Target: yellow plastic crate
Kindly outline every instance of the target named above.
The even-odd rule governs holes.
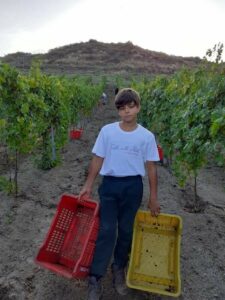
[[[150,212],[139,210],[135,219],[132,246],[131,253],[127,275],[127,285],[131,288],[142,290],[149,292],[165,295],[177,297],[180,295],[181,291],[180,268],[180,246],[182,226],[182,218],[176,215],[161,214],[157,217],[152,217]]]

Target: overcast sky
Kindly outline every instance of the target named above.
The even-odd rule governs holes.
[[[53,48],[69,44],[83,42],[93,39],[103,42],[125,42],[130,41],[134,44],[146,49],[163,52],[168,54],[184,56],[196,56],[203,57],[207,49],[220,42],[225,43],[225,0],[101,0],[0,0],[0,56],[19,51],[35,53],[43,53]]]

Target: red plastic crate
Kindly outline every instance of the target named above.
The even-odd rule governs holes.
[[[89,199],[79,201],[77,196],[66,194],[61,196],[56,212],[45,240],[38,253],[34,261],[41,266],[68,278],[76,278],[81,279],[86,277],[89,273],[90,266],[92,262],[95,246],[95,242],[97,238],[99,227],[99,205],[96,201]]]
[[[160,161],[163,162],[163,150],[161,146],[159,145],[157,145],[159,157]]]
[[[70,130],[70,139],[80,139],[83,132],[83,129],[72,129],[74,130]]]

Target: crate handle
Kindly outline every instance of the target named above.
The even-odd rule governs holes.
[[[82,202],[86,201],[91,200],[91,198],[87,196],[83,195],[79,198],[78,197],[79,200],[77,201]]]

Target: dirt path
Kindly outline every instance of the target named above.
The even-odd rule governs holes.
[[[91,157],[91,149],[100,128],[104,124],[118,120],[112,102],[101,108],[88,123],[81,140],[70,141],[64,150],[62,164],[48,172],[35,169],[30,159],[26,159],[20,167],[19,181],[20,191],[19,198],[15,199],[0,192],[0,299],[33,300],[84,300],[86,293],[86,282],[69,280],[42,269],[35,265],[33,260],[45,236],[51,222],[59,198],[62,193],[72,193],[77,194],[84,182]],[[199,195],[204,201],[209,203],[202,213],[194,214],[184,210],[185,203],[189,197],[189,193],[179,188],[174,178],[166,168],[158,165],[159,181],[159,198],[163,212],[179,214],[183,220],[183,229],[181,255],[182,295],[177,299],[194,300],[202,300],[225,299],[225,206],[225,180],[224,169],[212,167],[205,169],[201,172],[199,179]],[[167,300],[171,298],[133,290],[130,296],[124,297],[117,296],[112,288],[110,271],[104,279],[104,295],[103,299],[108,300],[120,299],[137,300],[148,299]],[[142,207],[146,209],[146,200],[148,193],[148,186],[145,178],[144,183],[144,197]],[[97,199],[97,187],[101,178],[97,177],[93,198]]]

